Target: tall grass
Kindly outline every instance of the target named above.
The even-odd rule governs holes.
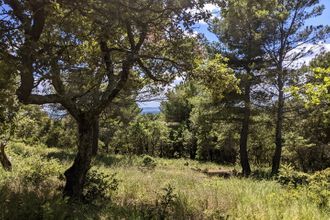
[[[197,172],[190,168],[219,168],[217,164],[180,159],[176,160],[171,160],[156,158],[156,166],[149,169],[143,167],[142,157],[115,155],[100,155],[94,162],[96,171],[111,175],[115,173],[119,183],[117,191],[111,194],[110,199],[99,201],[101,205],[83,204],[69,204],[62,198],[61,189],[64,183],[63,172],[71,164],[74,152],[36,146],[32,147],[17,143],[12,143],[9,147],[9,154],[13,163],[13,172],[9,173],[0,169],[0,219],[163,219],[299,219],[330,219],[329,207],[322,208],[312,199],[307,196],[309,188],[303,187],[295,189],[281,185],[274,180],[263,180],[240,178],[225,179],[217,177],[209,177],[200,172]]]

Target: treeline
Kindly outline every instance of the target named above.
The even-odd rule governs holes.
[[[243,175],[248,176],[252,172],[250,163],[271,165],[273,175],[278,173],[281,159],[288,161],[305,171],[321,169],[329,165],[329,54],[321,55],[309,65],[302,66],[299,62],[311,54],[317,44],[324,42],[329,36],[330,28],[326,26],[306,26],[306,21],[322,14],[324,7],[317,1],[303,0],[281,1],[276,0],[176,1],[103,1],[28,1],[6,0],[0,2],[0,59],[1,139],[5,140],[1,147],[1,161],[4,157],[5,142],[14,137],[33,142],[39,141],[49,146],[66,147],[77,145],[77,154],[71,167],[64,174],[66,180],[64,195],[81,201],[86,176],[94,158],[103,145],[104,150],[117,153],[148,154],[166,157],[188,157],[201,160],[228,163],[240,162]],[[162,103],[162,114],[140,116],[136,102],[146,90],[156,93],[178,77],[184,78],[182,84],[167,94],[167,101]],[[219,39],[215,42],[209,42],[203,36],[195,34],[195,23],[207,22],[210,30]],[[221,15],[205,10],[206,3],[211,3],[220,8]],[[43,105],[50,117],[36,107],[22,107],[21,105]],[[62,113],[69,115],[60,120]]]
[[[211,161],[223,164],[236,164],[239,160],[240,141],[244,114],[244,106],[236,105],[240,100],[238,95],[235,101],[231,93],[217,100],[209,89],[195,81],[184,81],[167,94],[167,100],[162,102],[160,114],[141,114],[141,110],[137,105],[133,98],[119,102],[126,104],[122,106],[114,105],[100,117],[100,137],[99,144],[101,153],[113,153],[141,155],[145,154],[153,156],[171,158],[187,158],[205,161]],[[330,151],[329,147],[330,133],[329,107],[324,103],[317,105],[311,105],[306,108],[306,101],[296,98],[291,98],[285,106],[286,112],[283,128],[284,140],[283,156],[282,161],[293,165],[297,169],[307,172],[325,169],[330,166]],[[72,118],[65,115],[56,119],[56,116],[42,110],[37,106],[32,107],[21,107],[17,114],[14,135],[15,139],[19,139],[29,144],[43,144],[49,147],[69,148],[77,145],[77,129]],[[276,110],[276,102],[268,102],[271,104],[260,106],[254,105],[251,109],[251,115],[249,132],[248,149],[249,161],[256,166],[267,167],[271,166],[275,147],[274,141]],[[330,55],[329,53],[312,60],[310,69],[314,65],[324,61],[329,62]],[[304,66],[300,71],[306,71]]]

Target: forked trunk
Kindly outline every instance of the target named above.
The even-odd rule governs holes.
[[[5,170],[10,171],[12,170],[12,165],[7,155],[6,156],[5,147],[7,146],[7,142],[3,142],[1,143],[0,144],[0,161],[2,165]]]
[[[87,173],[90,168],[91,164],[92,158],[96,155],[98,146],[98,133],[99,129],[98,125],[98,119],[94,118],[83,119],[78,121],[79,140],[78,145],[78,151],[75,159],[73,165],[69,169],[65,171],[66,183],[64,190],[64,196],[67,196],[74,200],[82,200],[83,193],[83,189],[85,182]]]

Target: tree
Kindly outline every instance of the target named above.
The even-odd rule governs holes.
[[[329,32],[329,27],[317,26],[304,26],[307,19],[318,16],[322,13],[324,6],[319,4],[319,0],[294,0],[290,1],[282,0],[277,0],[273,6],[270,16],[272,18],[268,26],[268,31],[269,37],[264,48],[273,65],[269,70],[273,81],[273,85],[276,89],[278,93],[275,135],[275,146],[276,144],[272,165],[272,173],[277,174],[279,169],[281,157],[283,141],[283,128],[285,96],[285,88],[288,84],[292,68],[294,68],[295,61],[309,54],[312,51],[305,45],[317,43],[325,38]]]
[[[267,38],[266,30],[267,18],[272,2],[272,1],[238,0],[228,0],[222,2],[221,16],[211,20],[210,25],[210,29],[217,37],[219,41],[217,46],[220,47],[219,52],[229,59],[228,63],[235,71],[237,76],[240,80],[242,94],[239,98],[238,102],[243,102],[241,121],[242,125],[240,135],[240,161],[242,168],[242,172],[244,176],[248,176],[251,172],[248,154],[248,139],[250,126],[251,114],[253,102],[252,103],[253,90],[260,81],[258,74],[265,63],[265,52],[263,48]]]
[[[324,106],[329,105],[330,99],[330,63],[330,53],[329,52],[320,55],[312,60],[309,66],[301,68],[300,72],[306,72],[307,80],[301,87],[293,86],[289,89],[294,93],[295,97],[302,99],[305,103],[307,108],[309,106],[322,105]]]
[[[123,91],[120,96],[116,98],[110,106],[106,108],[104,112],[101,114],[100,121],[100,140],[104,142],[106,152],[109,152],[109,146],[113,138],[117,131],[122,130],[126,131],[129,127],[129,123],[135,119],[141,111],[136,102],[136,95],[131,92],[127,91]]]
[[[10,63],[9,65],[5,63],[0,60],[0,161],[2,165],[5,170],[11,170],[12,165],[8,157],[5,152],[5,148],[13,132],[13,126],[12,124],[14,120],[16,113],[18,109],[16,100],[12,92],[15,90],[15,75],[12,75],[11,72]]]
[[[147,0],[133,1],[129,0],[121,1],[62,1],[34,0],[29,1],[5,0],[0,3],[4,11],[1,24],[0,39],[1,57],[14,62],[17,67],[16,71],[20,76],[20,85],[17,91],[18,100],[25,104],[39,104],[60,103],[78,123],[78,151],[73,164],[65,173],[66,181],[64,189],[64,194],[74,199],[81,199],[86,175],[90,167],[92,157],[97,153],[99,126],[99,116],[103,111],[118,95],[130,79],[141,78],[148,78],[155,81],[165,82],[173,79],[175,74],[189,68],[193,51],[194,41],[184,33],[191,25],[205,13],[197,13],[189,9],[202,7],[204,2],[183,0],[177,1],[159,1]]]
[[[161,103],[161,111],[164,116],[165,120],[170,128],[170,136],[172,144],[174,148],[173,151],[177,151],[177,152],[182,154],[185,147],[185,142],[188,142],[187,148],[191,159],[195,159],[196,155],[196,139],[191,134],[189,142],[184,136],[192,132],[190,119],[191,113],[193,107],[191,101],[190,103],[191,98],[198,95],[198,91],[197,87],[196,82],[190,82],[188,81],[176,86],[173,90],[168,92],[166,95],[167,99]]]
[[[286,154],[289,149],[289,153],[294,153],[299,159],[300,163],[298,167],[308,171],[325,169],[330,163],[330,152],[329,148],[330,138],[330,129],[329,90],[330,86],[329,82],[330,70],[330,52],[326,53],[323,53],[316,57],[307,65],[297,70],[304,78],[299,80],[299,86],[297,85],[290,87],[290,91],[294,97],[291,101],[292,105],[299,106],[299,110],[294,117],[295,122],[290,124],[293,130],[289,132],[296,135],[295,139],[291,137],[288,143],[292,143],[292,140],[297,139],[299,144],[299,138],[308,143],[297,145],[294,149],[292,146],[285,151]],[[285,143],[286,147],[289,144]]]

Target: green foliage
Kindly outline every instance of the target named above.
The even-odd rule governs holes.
[[[111,174],[111,175],[100,172],[94,169],[93,169],[88,172],[83,193],[84,199],[87,203],[93,204],[97,203],[98,205],[102,205],[105,201],[109,200],[116,190],[118,189],[119,181],[116,177],[116,173]]]
[[[114,218],[143,219],[220,219],[224,218],[271,219],[329,219],[330,113],[329,107],[330,69],[329,63],[330,53],[323,54],[312,61],[308,67],[296,69],[291,64],[312,52],[299,42],[315,43],[326,39],[330,27],[305,26],[305,21],[321,14],[324,9],[317,0],[268,1],[242,0],[211,1],[221,7],[219,16],[208,16],[202,9],[207,1],[190,1],[186,0],[168,1],[93,0],[68,2],[62,1],[0,1],[0,139],[14,139],[6,149],[13,162],[13,172],[7,173],[0,169],[0,219],[110,219]],[[80,143],[75,123],[89,120],[100,123],[100,150],[94,161],[88,153],[85,159],[74,161],[93,161],[96,167],[88,173],[83,194],[86,204],[70,204],[61,194],[65,178],[61,174],[72,162],[75,152],[70,148]],[[246,142],[250,160],[256,166],[251,179],[234,178],[227,180],[208,177],[191,169],[219,169],[219,164],[236,164],[240,145],[239,140]],[[142,115],[136,102],[150,89],[151,93],[167,90],[164,86],[178,77],[185,80],[166,94],[166,101],[162,102],[160,115]],[[193,24],[208,17],[209,31],[215,34],[219,42],[207,44],[193,34]],[[276,182],[271,178],[268,166],[272,161],[272,152],[275,146],[281,150],[283,140],[283,154],[282,161],[293,165],[283,166]],[[56,103],[61,105],[33,106],[19,107],[15,98],[16,93],[23,104],[43,104]],[[81,144],[77,150],[89,149],[90,145]],[[287,98],[286,92],[292,93],[297,99]],[[99,130],[93,127],[93,137]],[[285,87],[292,85],[291,89],[286,91]],[[18,84],[21,88],[15,93]]]
[[[0,55],[0,142],[9,140],[13,135],[15,128],[15,120],[16,114],[19,108],[15,95],[14,95],[16,87],[15,82],[16,84],[16,77],[15,72],[13,68],[10,63],[7,63],[2,60]]]
[[[269,37],[268,27],[269,29],[268,23],[270,19],[270,15],[276,2],[272,0],[264,1],[242,0],[229,0],[221,7],[221,16],[213,18],[210,22],[210,29],[218,38],[220,42],[218,42],[227,48],[228,52],[223,53],[233,59],[232,62],[237,62],[237,66],[248,65],[253,70],[256,66],[258,58],[266,52],[262,49]],[[239,61],[244,61],[240,65]]]
[[[296,171],[291,165],[282,165],[278,176],[278,180],[281,184],[288,185],[295,187],[299,186],[300,185],[304,185],[308,184],[308,174],[301,172]]]
[[[61,176],[61,171],[63,171],[62,167],[60,166],[58,161],[53,159],[51,160],[45,161],[41,158],[36,155],[34,156],[29,156],[25,161],[26,169],[24,169],[24,168],[20,170],[22,176],[24,176],[24,180],[23,183],[27,185],[33,184],[32,185],[37,188],[41,187],[45,184],[49,184],[48,182],[50,178],[57,177]]]
[[[300,189],[305,189],[307,193],[305,196],[315,203],[322,209],[329,212],[330,210],[330,168],[311,174],[309,174],[295,171],[292,166],[286,165],[281,168],[278,178],[278,181],[282,184],[288,185],[288,186]],[[301,188],[303,184],[305,188]]]
[[[313,69],[312,70],[312,78],[313,76],[312,82],[305,83],[302,87],[300,87],[294,86],[290,88],[291,92],[297,97],[301,99],[305,102],[305,107],[307,108],[314,105],[319,105],[322,103],[329,103],[330,97],[329,91],[330,85],[330,68],[325,69],[320,67]]]
[[[49,113],[42,109],[38,106],[22,106],[16,115],[14,123],[15,129],[13,133],[15,138],[24,141],[27,145],[40,144],[44,144],[49,147],[55,147],[70,148],[76,145],[77,139],[75,121],[74,123],[73,119],[67,116],[59,119],[55,119],[50,116]]]
[[[190,100],[193,97],[198,95],[199,91],[199,86],[194,83],[192,80],[192,82],[188,82],[181,83],[183,84],[177,86],[166,94],[167,99],[168,100],[161,103],[161,111],[164,115],[167,122],[187,123],[193,106]]]
[[[306,139],[295,132],[288,132],[285,136],[285,142],[283,152],[283,161],[294,165],[296,169],[300,169],[306,172],[312,170],[322,169],[319,163],[327,164],[326,149],[323,149],[322,147],[315,144]]]
[[[110,188],[118,190],[108,192],[105,196],[112,199],[108,200],[98,199],[86,204],[70,203],[62,197],[61,190],[64,184],[58,177],[58,173],[62,173],[64,169],[70,165],[71,161],[49,160],[48,155],[56,152],[71,153],[64,149],[60,149],[40,147],[36,148],[17,143],[15,152],[30,152],[24,156],[12,152],[12,146],[8,152],[12,158],[13,164],[13,173],[5,172],[0,169],[0,219],[113,219],[117,218],[128,219],[158,219],[162,217],[172,219],[219,219],[223,218],[262,219],[299,219],[324,220],[329,219],[329,213],[325,204],[329,201],[329,169],[309,176],[309,184],[296,187],[288,187],[271,180],[259,180],[244,178],[238,178],[224,179],[215,177],[209,178],[203,174],[189,169],[193,167],[216,169],[220,165],[212,163],[202,163],[192,160],[173,160],[159,158],[153,172],[140,172],[138,167],[143,157],[131,157],[119,155],[112,155],[103,159],[104,163],[93,168],[91,188],[97,191],[105,186],[106,175],[113,184]],[[47,181],[38,186],[34,186],[32,182],[25,182],[25,178],[35,171],[42,172]],[[185,166],[184,162],[189,162],[189,166]],[[114,173],[118,174],[112,179]],[[50,168],[41,168],[45,166]],[[37,165],[33,164],[38,161]]]
[[[309,177],[309,184],[308,188],[309,192],[309,197],[310,197],[322,208],[327,209],[327,211],[330,211],[330,168],[321,171],[319,171],[313,174]]]
[[[169,215],[169,210],[172,208],[176,201],[178,196],[174,193],[174,189],[175,190],[171,185],[166,186],[168,187],[163,188],[164,193],[161,197],[157,203],[159,206],[160,211],[159,216],[161,219],[165,219],[167,215],[168,217]]]
[[[239,80],[235,77],[233,69],[228,68],[227,63],[228,59],[222,57],[222,56],[218,54],[214,56],[216,57],[210,59],[197,61],[197,66],[194,71],[193,78],[194,78],[201,82],[201,84],[205,86],[204,89],[208,90],[217,98],[222,98],[224,95],[224,93],[236,92],[240,91],[238,86]]]
[[[157,165],[157,164],[156,160],[152,157],[148,155],[145,155],[142,157],[141,166],[144,168],[154,169]]]

